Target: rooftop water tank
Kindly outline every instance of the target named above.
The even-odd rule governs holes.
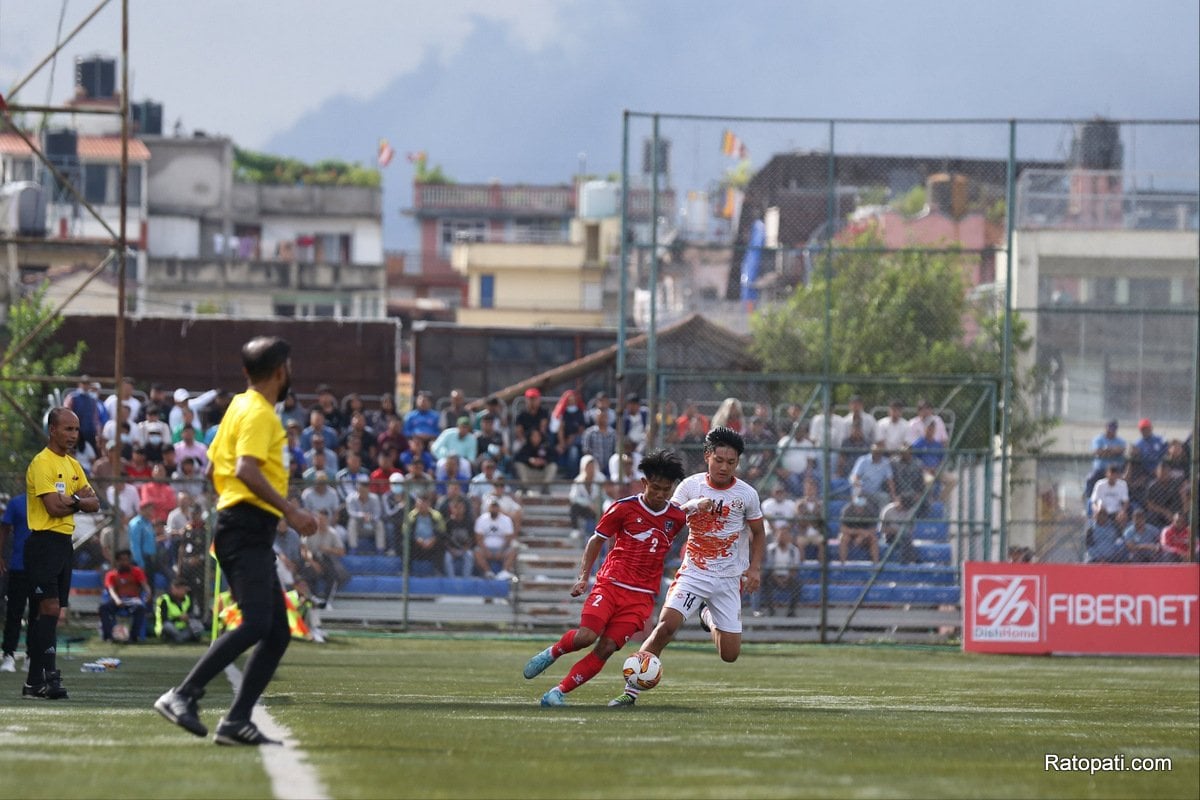
[[[46,235],[46,199],[42,188],[38,183],[30,181],[20,181],[0,186],[0,232],[10,235],[40,237]]]
[[[586,219],[597,219],[617,216],[619,207],[619,188],[617,184],[607,181],[596,180],[584,182],[579,188],[579,217]]]

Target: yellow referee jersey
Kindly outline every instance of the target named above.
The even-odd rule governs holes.
[[[249,489],[236,475],[236,467],[239,456],[252,456],[257,460],[266,479],[282,496],[286,497],[289,472],[289,459],[284,428],[271,403],[258,391],[248,390],[233,397],[219,424],[217,433],[208,451],[208,456],[213,466],[213,483],[218,494],[217,509],[224,509],[239,503],[250,503],[280,517],[280,512]]]
[[[58,491],[68,497],[89,486],[85,473],[79,462],[69,455],[60,456],[45,447],[31,461],[26,473],[27,508],[27,523],[31,531],[52,531],[71,536],[75,528],[74,516],[54,517],[49,514],[40,496]]]

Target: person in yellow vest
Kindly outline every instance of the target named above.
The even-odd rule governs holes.
[[[216,744],[258,746],[280,743],[265,736],[251,720],[252,708],[270,681],[290,642],[287,610],[275,567],[274,543],[276,526],[281,515],[302,537],[316,532],[316,517],[286,497],[289,470],[286,434],[273,406],[287,395],[291,380],[290,346],[282,337],[264,336],[252,339],[241,348],[242,361],[249,388],[231,400],[208,452],[210,460],[207,472],[218,495],[216,524],[213,544],[216,556],[242,614],[242,624],[223,633],[206,651],[180,685],[164,693],[153,706],[160,715],[198,737],[208,735],[197,706],[207,684],[246,650],[254,648],[246,663],[240,688],[214,735]]]
[[[66,699],[68,695],[61,682],[61,674],[56,666],[57,626],[61,608],[68,606],[72,570],[74,515],[77,511],[94,512],[99,511],[99,501],[80,464],[69,454],[75,452],[81,425],[76,414],[66,408],[55,407],[48,414],[48,445],[32,459],[26,473],[27,521],[31,532],[25,548],[26,569],[32,588],[32,598],[27,638],[30,660],[28,677],[22,691],[23,696],[41,699]]]
[[[192,601],[189,592],[190,585],[186,579],[177,577],[171,583],[167,592],[159,596],[155,603],[155,635],[167,642],[178,643],[198,641],[204,632],[204,627],[193,613]]]

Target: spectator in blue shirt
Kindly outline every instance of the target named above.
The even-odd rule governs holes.
[[[1093,439],[1092,444],[1093,459],[1091,472],[1086,480],[1084,495],[1085,502],[1090,499],[1095,483],[1103,479],[1107,473],[1108,467],[1114,465],[1123,471],[1126,463],[1125,455],[1127,446],[1126,441],[1117,435],[1118,420],[1112,418],[1107,424],[1105,431]]]
[[[27,501],[24,492],[13,496],[6,505],[0,525],[0,574],[7,572],[8,579],[6,589],[6,612],[3,634],[3,659],[0,663],[0,672],[16,672],[15,652],[30,596],[30,586],[25,572],[24,555],[25,544],[30,534],[27,522]],[[11,550],[6,554],[11,539]]]
[[[425,472],[431,475],[435,472],[436,461],[427,450],[427,441],[418,436],[409,438],[409,449],[399,456],[399,465],[406,473],[410,472],[414,461],[419,461],[423,464]]]
[[[946,445],[935,436],[935,425],[932,421],[926,425],[926,433],[911,444],[911,451],[914,459],[923,469],[926,480],[935,482],[929,497],[944,500],[958,482],[948,469],[939,470],[946,455]]]
[[[1089,524],[1086,535],[1086,562],[1091,563],[1121,563],[1127,560],[1127,551],[1122,534],[1113,519],[1104,508],[1096,508],[1094,520]]]
[[[336,430],[327,424],[325,415],[321,410],[313,408],[309,415],[310,425],[301,431],[300,443],[306,452],[313,448],[312,441],[315,436],[319,436],[326,445],[337,443],[339,439]]]
[[[1161,437],[1154,434],[1151,420],[1144,418],[1137,424],[1142,437],[1132,444],[1126,479],[1129,486],[1131,501],[1139,505],[1144,504],[1146,487],[1154,477],[1158,465],[1166,455],[1167,444]]]
[[[404,416],[403,432],[410,440],[417,437],[424,439],[427,444],[437,438],[441,431],[440,422],[440,415],[433,408],[432,395],[427,391],[420,391],[417,396],[415,407]]]
[[[878,507],[882,507],[895,501],[896,494],[891,463],[885,456],[884,443],[877,442],[872,445],[869,453],[858,458],[850,473],[851,484],[856,487]]]
[[[155,505],[151,500],[140,504],[138,514],[134,516],[129,525],[129,537],[130,547],[133,563],[149,573],[154,563],[157,555],[153,520],[155,513]]]

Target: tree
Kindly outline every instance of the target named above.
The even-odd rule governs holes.
[[[868,406],[886,404],[893,395],[903,395],[911,405],[917,398],[911,394],[928,395],[935,406],[944,401],[964,423],[986,385],[994,386],[999,403],[1003,348],[1003,317],[967,300],[962,254],[913,250],[880,253],[882,242],[871,229],[838,251],[832,262],[830,373],[863,377],[851,385],[835,386],[834,403],[845,402],[851,393],[862,393]],[[782,304],[762,311],[751,319],[752,350],[767,371],[823,374],[826,289],[824,254],[814,258],[814,277]],[[1036,418],[1026,399],[1038,375],[1032,371],[1015,376],[1012,442],[1028,452],[1039,444],[1055,421]],[[988,430],[989,408],[980,409],[970,430],[961,431],[963,447],[990,448],[993,431]],[[946,375],[969,376],[974,386],[954,393],[951,386],[921,380]],[[1014,359],[1032,346],[1019,317],[1013,323]],[[880,375],[906,376],[901,384],[875,379]]]
[[[0,389],[4,394],[0,399],[0,440],[3,444],[3,451],[0,455],[0,472],[23,474],[30,460],[46,444],[42,431],[30,424],[31,420],[40,425],[49,406],[46,395],[53,387],[23,379],[28,376],[77,375],[86,344],[80,340],[70,353],[53,341],[53,335],[62,323],[61,317],[55,317],[38,330],[31,341],[18,352],[14,348],[23,341],[45,320],[50,317],[52,309],[44,302],[47,284],[11,306],[5,331],[6,339],[4,364],[0,369]]]

